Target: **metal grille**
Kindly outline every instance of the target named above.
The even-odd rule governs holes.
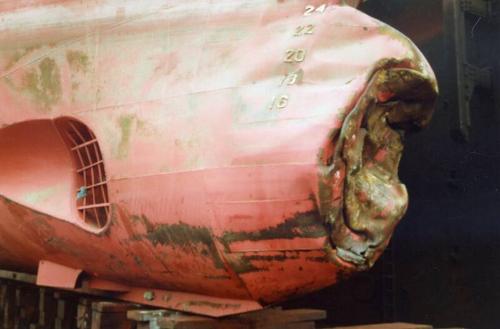
[[[77,168],[76,172],[79,177],[79,181],[81,185],[75,192],[77,205],[77,209],[83,221],[88,224],[98,228],[104,227],[108,223],[110,212],[110,206],[107,188],[107,181],[104,168],[104,164],[98,142],[93,132],[80,122],[72,120],[65,120],[63,126],[64,131],[77,164]]]

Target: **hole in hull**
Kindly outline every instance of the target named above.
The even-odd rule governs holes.
[[[109,219],[109,203],[106,178],[102,156],[98,143],[93,132],[80,122],[69,118],[61,118],[54,121],[50,120],[36,120],[19,123],[0,129],[0,195],[36,211],[77,224],[92,231],[105,227]]]

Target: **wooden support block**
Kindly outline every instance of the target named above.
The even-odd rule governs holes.
[[[37,324],[30,326],[30,329],[40,329],[45,328],[50,329],[54,328],[54,319],[56,318],[57,308],[57,303],[55,298],[54,298],[52,290],[45,288],[39,288],[38,319]]]
[[[227,318],[234,318],[255,319],[259,319],[271,317],[272,317],[282,313],[283,311],[282,307],[272,307],[274,308],[270,308],[262,309],[257,311],[231,316]]]
[[[57,292],[53,294],[56,301],[56,315],[54,321],[54,329],[72,329],[77,327],[76,321],[77,315],[78,300],[75,296],[75,294],[62,292]]]
[[[50,288],[38,288],[38,320],[34,323],[30,324],[30,329],[55,329],[54,321],[56,317],[57,309],[57,302],[53,295],[54,293]]]
[[[2,321],[0,325],[2,329],[10,329],[14,327],[14,323],[16,314],[15,309],[16,309],[15,302],[15,286],[8,283],[2,286]]]
[[[92,305],[92,314],[91,329],[132,329],[133,325],[133,322],[127,318],[127,311],[134,307],[133,305],[124,303],[104,302],[93,302]]]
[[[221,327],[215,327],[217,320],[206,317],[186,315],[178,312],[165,311],[161,310],[132,310],[127,313],[127,317],[132,320],[138,322],[137,329],[160,329],[162,328],[177,329],[181,328],[186,329],[190,328],[201,329],[210,329],[215,328],[226,329]],[[239,327],[234,329],[240,329]]]
[[[4,282],[2,282],[0,286],[0,313],[2,313],[6,302],[7,290],[7,284]],[[2,318],[4,314],[0,314],[0,318]]]
[[[77,322],[77,329],[90,329],[91,327],[92,315],[92,304],[91,300],[83,298],[81,298],[77,306],[77,318],[76,316]]]
[[[302,323],[297,323],[281,324],[277,325],[275,324],[267,326],[258,326],[251,328],[254,329],[315,329],[316,327],[315,323],[313,322],[300,322]]]
[[[162,310],[131,310],[127,312],[127,317],[128,319],[136,322],[137,329],[159,329],[158,320],[163,317],[173,314],[178,314],[177,312]]]
[[[308,322],[322,320],[326,318],[326,311],[322,310],[306,309],[284,310],[275,310],[271,309],[261,314],[255,313],[239,315],[234,317],[236,319],[256,324],[257,325],[276,325],[281,324],[303,322]]]
[[[178,314],[178,312],[169,311],[165,310],[129,310],[127,313],[127,318],[134,321],[139,322],[146,322],[173,314]]]
[[[110,302],[93,302],[92,305],[92,310],[95,311],[103,313],[126,313],[130,310],[131,310],[138,307],[128,303]]]
[[[359,326],[339,327],[331,328],[332,329],[433,329],[433,327],[429,325],[414,324],[404,323],[388,323],[386,324],[385,324],[363,325]]]
[[[0,270],[0,278],[5,279],[16,281],[23,282],[31,284],[35,284],[36,282],[36,275],[29,274],[25,273],[14,272],[10,271]]]
[[[14,329],[28,328],[32,323],[36,323],[38,319],[38,303],[39,299],[38,292],[38,288],[31,286],[21,285],[17,285],[15,292],[15,298],[16,316],[14,322]]]
[[[34,324],[30,324],[29,329],[52,329],[52,327],[44,326],[46,325]]]
[[[139,322],[137,329],[225,329],[314,329],[316,320],[324,319],[326,315],[325,311],[304,309],[294,310],[283,310],[278,308],[276,309],[268,309],[251,313],[233,316],[221,319],[190,315],[176,312],[158,311],[143,311],[137,310],[128,312],[128,317]]]
[[[109,313],[93,312],[92,315],[91,325],[91,329],[132,329],[132,322],[126,318],[126,313]]]
[[[237,322],[236,320],[218,320],[205,317],[198,316],[180,315],[182,316],[177,316],[165,317],[157,320],[157,324],[160,329],[251,329],[251,326],[249,324]]]

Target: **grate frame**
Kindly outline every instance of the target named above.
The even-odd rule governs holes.
[[[78,187],[75,191],[75,198],[76,208],[83,223],[93,228],[101,229],[106,227],[110,220],[111,206],[109,201],[108,182],[104,166],[104,162],[97,138],[93,132],[84,124],[76,120],[65,118],[59,125],[60,131],[67,143],[76,164],[75,172]]]

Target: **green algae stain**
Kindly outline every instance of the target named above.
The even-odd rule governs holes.
[[[133,114],[125,114],[118,117],[119,135],[119,141],[117,141],[116,147],[114,151],[114,154],[117,159],[125,159],[128,155],[130,147],[131,138],[133,134],[137,136],[144,137],[149,137],[158,133],[153,126],[146,121],[142,120]]]
[[[18,50],[9,58],[7,63],[5,67],[6,70],[9,70],[14,67],[17,62],[26,55],[26,52],[23,50]]]
[[[24,75],[21,88],[24,91],[29,93],[33,98],[37,102],[42,106],[45,111],[50,111],[52,106],[56,104],[61,98],[62,93],[61,86],[61,81],[59,69],[55,61],[50,58],[44,58],[38,65],[38,67],[33,68]]]
[[[130,141],[132,130],[132,126],[134,122],[135,118],[133,115],[124,115],[119,118],[119,123],[121,134],[120,142],[119,142],[116,155],[118,159],[123,159],[127,157],[129,149]]]
[[[24,57],[36,50],[42,47],[38,45],[35,46],[32,46],[21,49],[16,50],[10,57],[6,65],[5,69],[8,70],[12,68]]]
[[[7,77],[2,78],[2,82],[4,82],[8,87],[12,89],[16,89],[16,87],[14,83],[10,77],[9,76],[5,76]]]
[[[89,60],[88,55],[81,51],[69,50],[66,54],[66,58],[68,63],[73,70],[77,72],[81,72],[86,73],[88,70],[89,64]]]

